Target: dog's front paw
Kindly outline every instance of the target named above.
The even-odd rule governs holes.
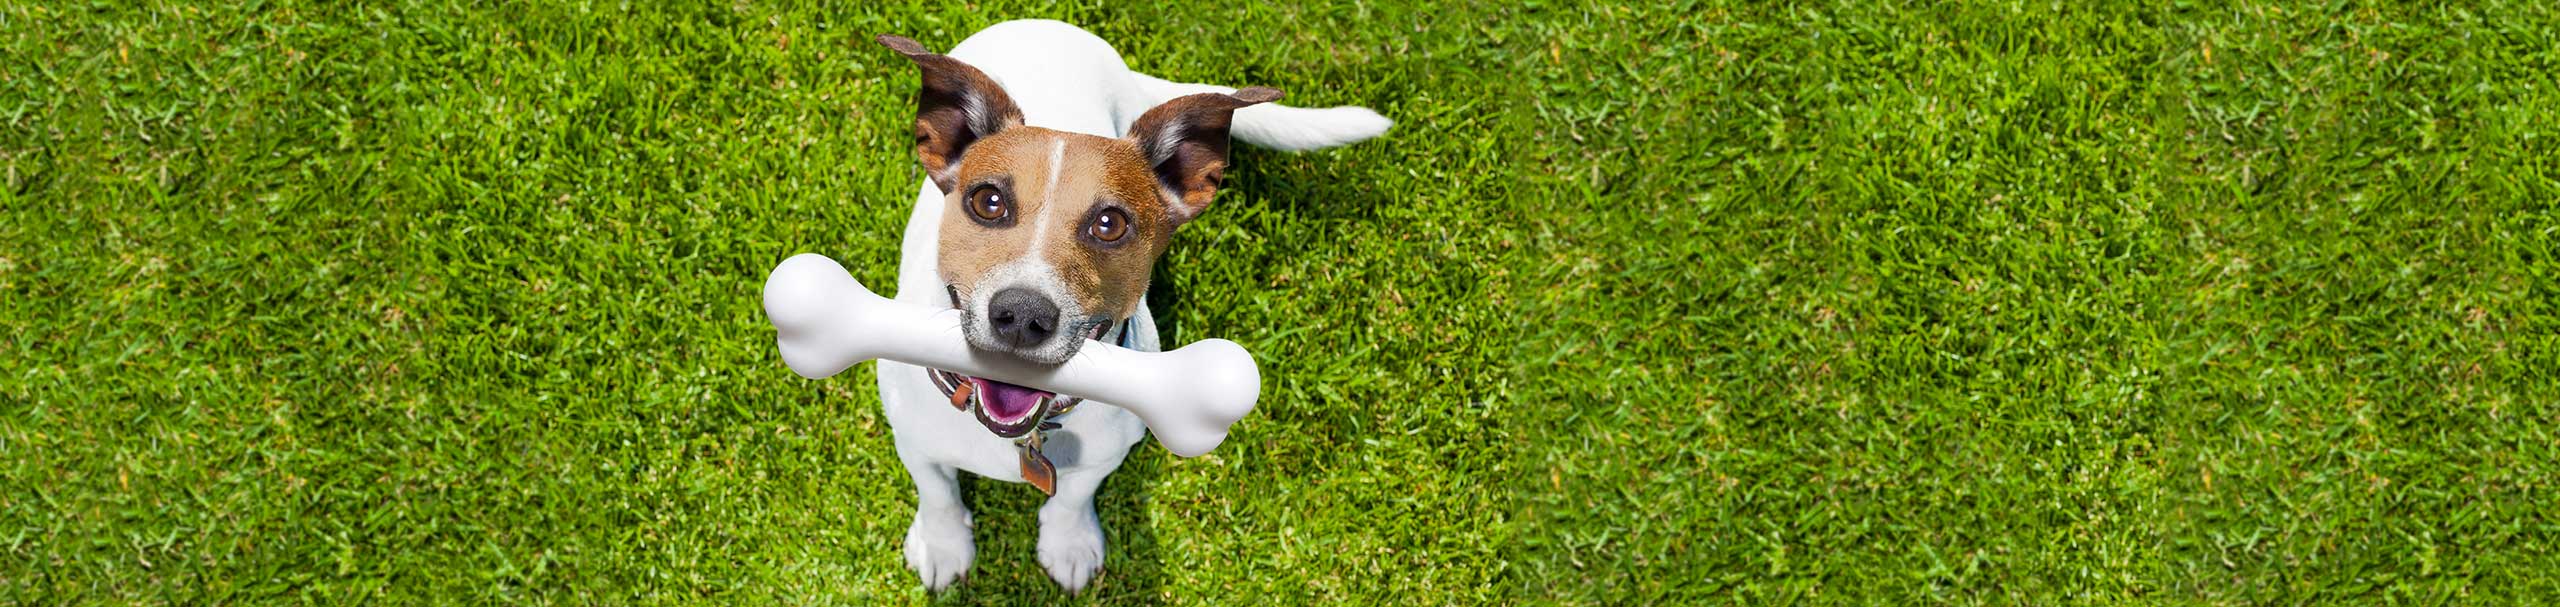
[[[928,590],[939,591],[949,587],[970,569],[974,556],[970,514],[964,510],[953,512],[919,512],[907,535],[904,549],[907,563]]]
[[[1072,594],[1086,588],[1103,566],[1106,540],[1098,520],[1089,508],[1077,516],[1060,517],[1066,520],[1043,520],[1038,545],[1038,558],[1051,578]]]

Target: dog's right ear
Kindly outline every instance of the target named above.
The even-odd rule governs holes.
[[[914,40],[892,35],[879,35],[876,41],[914,61],[921,72],[914,131],[917,157],[928,176],[945,192],[953,190],[963,152],[974,142],[1006,128],[1023,125],[1021,111],[998,84],[981,71],[951,57],[930,52]]]

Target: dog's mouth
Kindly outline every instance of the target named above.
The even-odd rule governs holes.
[[[1021,437],[1036,429],[1049,417],[1065,412],[1081,402],[1081,398],[989,379],[979,378],[936,369],[929,372],[935,382],[950,398],[955,409],[972,412],[979,422],[997,436],[1008,438]]]
[[[947,395],[954,409],[971,412],[982,425],[1001,438],[1019,438],[1038,430],[1049,418],[1066,413],[1082,401],[1081,397],[1065,396],[1049,391],[937,369],[930,369],[928,374],[939,389]],[[1101,339],[1115,323],[1099,322],[1089,330],[1088,338]],[[956,286],[946,285],[946,292],[951,298],[954,308],[963,309],[961,296]]]

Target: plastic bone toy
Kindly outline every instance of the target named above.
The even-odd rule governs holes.
[[[1143,352],[1091,341],[1064,363],[1044,366],[1007,355],[977,351],[966,344],[959,311],[889,300],[870,292],[838,263],[820,254],[799,254],[783,261],[770,273],[763,292],[765,310],[778,331],[778,345],[785,364],[801,377],[824,379],[865,360],[888,359],[1072,395],[1121,407],[1136,414],[1170,452],[1186,457],[1202,455],[1222,443],[1232,424],[1251,411],[1259,396],[1260,376],[1253,357],[1237,343],[1210,338],[1167,352]]]

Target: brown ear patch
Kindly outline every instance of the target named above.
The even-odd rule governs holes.
[[[894,35],[883,34],[874,38],[881,44],[893,50],[911,56],[933,54],[919,43],[911,39]]]
[[[1232,94],[1204,93],[1179,97],[1152,108],[1132,123],[1127,138],[1137,145],[1154,174],[1173,199],[1169,214],[1176,226],[1189,221],[1207,208],[1222,183],[1230,146],[1229,133],[1234,110],[1283,97],[1279,90],[1262,87],[1247,87]]]
[[[1267,87],[1247,87],[1230,94],[1230,96],[1248,105],[1278,101],[1285,95],[1282,91]]]
[[[957,167],[965,150],[977,141],[1002,130],[1024,124],[1020,109],[998,84],[981,71],[949,56],[932,53],[912,39],[891,35],[877,36],[878,43],[913,60],[920,72],[915,131],[917,158],[929,177],[946,192],[954,187]]]

